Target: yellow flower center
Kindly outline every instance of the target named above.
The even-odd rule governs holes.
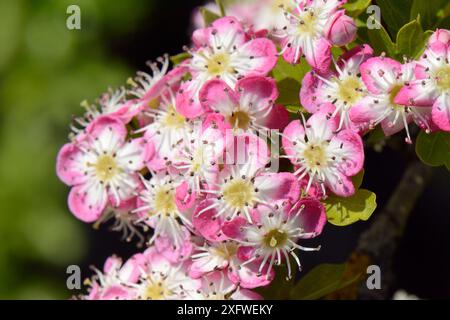
[[[175,201],[175,192],[171,187],[167,186],[159,186],[155,193],[154,200],[154,208],[156,212],[151,214],[159,213],[168,216],[175,214],[177,209]]]
[[[250,117],[247,112],[241,111],[236,111],[231,114],[227,119],[227,121],[231,124],[233,128],[237,129],[241,129],[245,130],[249,128],[251,121]]]
[[[288,237],[288,235],[282,230],[278,229],[274,229],[265,234],[264,237],[264,245],[270,248],[278,248],[282,247],[286,244]]]
[[[435,76],[437,81],[437,85],[440,90],[445,91],[450,91],[450,66],[447,65],[441,68],[437,71]]]
[[[361,82],[358,77],[354,76],[350,76],[343,80],[344,81],[339,81],[339,79],[334,80],[338,83],[338,89],[337,98],[341,101],[346,102],[349,107],[356,103],[363,95],[361,91],[360,92],[361,86]]]
[[[211,250],[213,254],[222,258],[225,260],[229,260],[237,253],[238,247],[235,243],[226,243],[216,247],[212,247]]]
[[[298,18],[300,19],[298,29],[297,31],[299,35],[305,34],[310,36],[314,36],[316,34],[317,30],[317,16],[314,12],[310,10],[310,11],[304,13]]]
[[[226,183],[223,188],[223,193],[222,191],[224,201],[231,207],[237,209],[242,209],[249,205],[253,205],[254,195],[254,190],[253,185],[249,182],[245,180],[238,178],[240,179],[234,179]]]
[[[326,164],[327,162],[326,146],[327,142],[324,142],[320,144],[311,144],[307,146],[303,153],[303,157],[305,160],[309,169],[317,169]]]
[[[97,160],[97,162],[92,166],[94,166],[97,177],[102,181],[107,182],[111,180],[116,174],[120,172],[120,168],[118,167],[116,162],[114,158],[112,156],[108,155],[101,155]]]
[[[186,122],[185,118],[177,112],[173,106],[170,106],[167,111],[166,115],[162,122],[166,126],[173,129],[179,129],[183,128]]]
[[[391,106],[395,107],[397,106],[395,102],[394,103],[395,98],[400,91],[404,86],[405,85],[398,85],[394,86],[389,95],[389,101],[391,105]]]
[[[215,76],[221,75],[225,73],[232,73],[233,70],[230,66],[230,57],[228,54],[224,53],[217,53],[212,56],[212,57],[208,59],[208,61],[206,65],[208,71],[210,75]]]
[[[167,288],[166,288],[162,282],[158,282],[156,283],[148,279],[148,283],[141,298],[145,300],[163,300],[167,297],[171,295],[173,293]]]

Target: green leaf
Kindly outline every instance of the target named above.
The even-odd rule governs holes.
[[[382,20],[384,21],[389,32],[394,38],[400,28],[410,21],[410,9],[412,4],[411,0],[377,0],[376,4],[380,7]]]
[[[376,209],[376,194],[370,191],[363,189],[358,189],[352,197],[343,197],[331,196],[324,200],[325,207],[326,209],[328,222],[337,226],[346,226],[351,224],[360,220],[367,221]]]
[[[220,11],[220,13],[221,17],[222,17],[226,16],[225,11],[225,7],[222,1],[220,0],[215,0],[215,2]]]
[[[201,9],[200,7],[200,12],[204,20],[206,26],[210,25],[212,23],[216,20],[220,18],[220,16],[215,13],[210,11],[207,9],[203,7]]]
[[[424,29],[435,29],[439,11],[443,10],[448,0],[433,0],[432,6],[429,0],[413,0],[412,3],[410,15],[410,19],[413,20],[419,15],[421,16],[421,24]]]
[[[347,12],[345,13],[354,18],[358,16],[365,11],[366,8],[371,4],[372,0],[350,0],[343,6],[346,11]]]
[[[398,33],[396,42],[397,48],[397,54],[400,56],[405,56],[409,58],[414,58],[424,50],[427,38],[421,26],[419,16],[416,19],[408,23],[401,28]]]
[[[352,177],[352,181],[355,188],[355,190],[359,189],[363,181],[364,176],[365,172],[364,167],[358,174]]]
[[[276,66],[272,72],[272,75],[277,82],[279,90],[279,97],[277,103],[285,105],[300,106],[299,95],[302,80],[305,75],[310,69],[310,68],[304,60],[301,63],[294,65],[287,63],[281,56],[278,61]]]
[[[184,61],[185,60],[190,58],[192,56],[189,53],[185,52],[178,54],[170,57],[170,61],[171,61],[173,65],[177,65]]]
[[[428,134],[423,131],[422,130],[416,141],[416,152],[421,161],[430,166],[438,166],[445,165],[449,171],[450,169],[450,132],[439,132]]]
[[[344,275],[346,268],[346,264],[322,264],[317,266],[304,276],[291,291],[290,298],[298,300],[313,300],[321,298],[331,293],[346,287],[358,280],[362,275],[358,274],[350,279],[344,280]]]
[[[385,53],[390,56],[395,56],[396,52],[396,46],[392,41],[389,35],[383,26],[377,20],[378,28],[374,29],[367,29],[367,35],[370,41],[371,47],[374,48],[376,54],[378,55],[383,52],[387,52]]]

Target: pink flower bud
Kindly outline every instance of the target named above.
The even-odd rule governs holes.
[[[335,13],[328,21],[325,27],[324,33],[329,40],[333,45],[342,46],[347,44],[354,40],[356,35],[357,28],[353,19],[345,14],[345,10],[340,10]]]

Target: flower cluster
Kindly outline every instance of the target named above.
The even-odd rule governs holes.
[[[356,25],[341,7],[345,0],[299,0],[295,1],[264,1],[234,9],[236,16],[227,16],[194,31],[188,59],[169,70],[168,56],[150,64],[151,74],[140,72],[128,82],[128,87],[103,95],[96,105],[82,104],[87,110],[84,116],[74,119],[70,141],[60,150],[57,161],[57,175],[71,189],[68,199],[69,209],[79,220],[99,225],[110,219],[114,220],[113,228],[122,232],[127,241],[136,236],[149,247],[124,262],[112,256],[89,282],[91,287],[86,299],[261,299],[252,289],[269,285],[274,278],[275,266],[286,262],[288,279],[293,275],[292,267],[301,268],[299,251],[314,251],[320,249],[302,246],[302,241],[320,235],[326,222],[326,212],[321,200],[332,194],[346,198],[356,192],[351,178],[361,171],[364,161],[362,135],[380,123],[387,136],[406,128],[407,142],[411,141],[407,125],[413,120],[423,130],[450,130],[449,31],[439,30],[432,36],[422,59],[402,64],[384,56],[374,56],[370,45],[356,46],[334,61],[330,48],[349,44],[355,37]],[[271,73],[280,58],[294,65],[304,58],[312,69],[303,79],[300,102],[309,113],[291,121],[285,107],[277,103],[279,92]],[[280,171],[276,163],[279,158],[288,158],[294,167],[292,172]],[[272,150],[281,138],[283,153]]]

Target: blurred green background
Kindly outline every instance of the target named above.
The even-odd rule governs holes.
[[[108,34],[118,38],[125,36],[137,28],[141,20],[151,9],[153,1],[137,0],[118,1],[98,0],[27,0],[0,0],[0,298],[68,298],[63,272],[69,264],[78,264],[85,257],[88,247],[86,229],[69,214],[66,205],[67,190],[55,176],[55,159],[58,149],[67,139],[68,127],[72,114],[80,114],[83,110],[78,106],[83,99],[93,100],[110,86],[115,87],[123,84],[135,71],[106,47]],[[66,9],[71,3],[81,6],[82,30],[71,30],[66,29]]]

